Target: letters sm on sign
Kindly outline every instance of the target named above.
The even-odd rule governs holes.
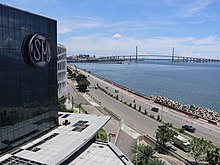
[[[23,56],[25,57],[25,61],[34,66],[41,68],[45,67],[50,61],[51,57],[51,49],[50,42],[47,37],[42,34],[34,34],[34,35],[27,37],[28,38],[24,41],[23,48]]]

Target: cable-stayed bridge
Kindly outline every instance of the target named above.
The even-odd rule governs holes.
[[[128,62],[135,61],[135,62],[142,61],[151,61],[155,60],[160,61],[181,62],[201,63],[220,63],[220,60],[218,59],[201,58],[195,57],[188,57],[172,55],[154,55],[150,54],[142,55],[141,54],[139,55],[135,54],[137,55],[130,55],[112,56],[105,56],[93,59],[86,59],[74,60],[68,59],[68,62],[87,62],[106,63],[122,63],[126,61],[130,61]]]

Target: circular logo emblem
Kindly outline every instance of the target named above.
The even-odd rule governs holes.
[[[27,53],[31,62],[34,66],[39,67],[41,68],[46,66],[50,61],[51,57],[51,51],[50,42],[47,37],[41,34],[34,34],[30,39],[28,45],[28,49]]]

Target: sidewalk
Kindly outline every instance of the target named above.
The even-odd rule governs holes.
[[[71,101],[68,99],[66,99],[65,105],[67,109],[72,109],[73,106],[72,105]]]
[[[104,110],[97,102],[98,101],[94,101],[89,95],[85,93],[81,93],[75,90],[72,82],[71,82],[67,85],[69,85],[69,89],[74,90],[74,93],[69,91],[68,91],[70,95],[70,98],[73,98],[74,101],[75,97],[77,97],[77,102],[81,102],[82,103],[82,107],[89,113],[87,114],[92,114],[100,116],[112,116]],[[116,136],[108,138],[112,141],[114,144],[117,136],[118,131],[120,128],[120,122],[112,117],[111,117],[110,121],[106,123],[104,127],[103,127],[108,135],[111,134],[115,134]],[[71,100],[67,99],[65,104],[67,109],[72,109],[72,104]],[[73,108],[76,109],[77,111],[77,108]]]
[[[113,143],[117,142],[115,141],[117,136],[118,130],[120,129],[120,125],[119,121],[118,121],[111,117],[110,121],[107,123],[106,123],[104,127],[103,127],[108,135],[110,134],[114,134],[116,135],[115,137],[111,137],[110,139],[112,143]],[[105,114],[101,112],[104,111],[105,110],[101,107],[97,107],[99,108],[97,109],[97,108],[91,105],[83,105],[83,109],[84,107],[85,109],[88,113],[89,114],[93,114],[99,116],[110,116],[109,114]],[[103,110],[101,111],[102,110],[97,110],[100,109],[101,108]]]

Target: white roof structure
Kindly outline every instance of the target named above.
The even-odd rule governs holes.
[[[0,157],[0,165],[16,164],[39,165],[57,165],[63,163],[71,157],[75,157],[72,164],[85,164],[81,162],[87,160],[91,165],[93,161],[97,163],[99,159],[102,159],[102,165],[103,161],[118,162],[115,164],[124,164],[122,157],[126,158],[125,160],[129,163],[130,161],[120,152],[113,151],[114,145],[93,143],[92,139],[96,136],[98,130],[104,126],[111,118],[107,116],[100,116],[80,114],[60,113],[59,122],[62,123],[66,122],[67,125],[62,125],[48,133],[33,141],[21,147],[13,152]],[[74,156],[77,152],[79,153],[80,149],[82,153],[80,155]],[[106,158],[106,154],[110,154],[108,158]],[[89,144],[90,146],[87,148],[84,147]],[[119,155],[115,154],[119,152]],[[104,147],[99,147],[102,145]]]
[[[180,135],[179,135],[175,136],[175,137],[183,142],[189,142],[189,140],[184,137]]]
[[[112,143],[94,142],[96,143],[93,143],[79,156],[71,162],[68,164],[73,165],[114,165],[122,165],[126,164],[129,165],[133,165],[116,146]],[[116,152],[117,154],[113,153]],[[114,152],[112,151],[113,149],[114,151]]]

